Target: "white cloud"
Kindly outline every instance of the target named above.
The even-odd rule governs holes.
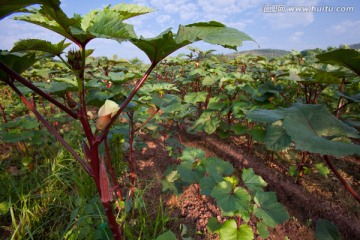
[[[290,0],[285,3],[279,4],[275,4],[276,7],[281,5],[285,7],[284,11],[280,12],[263,12],[263,15],[266,21],[268,21],[273,29],[283,29],[295,27],[300,26],[306,26],[310,24],[314,21],[314,13],[309,11],[310,12],[302,11],[289,11],[289,7],[300,7],[313,6],[317,4],[318,0]]]
[[[304,32],[296,31],[298,32],[295,32],[289,36],[289,40],[294,43],[302,42],[301,41],[301,39],[304,34]]]
[[[349,33],[353,34],[357,31],[354,31],[354,29],[360,29],[360,20],[347,20],[335,25],[334,25],[329,28],[328,32],[338,35],[345,33]]]
[[[309,13],[302,13],[296,12],[298,13],[292,13],[286,12],[284,13],[267,13],[265,16],[265,20],[267,20],[270,24],[273,29],[283,29],[295,27],[300,26],[306,26],[310,24],[314,21],[314,17],[313,13],[307,12]]]
[[[184,20],[188,20],[196,18],[199,16],[199,10],[197,5],[192,3],[187,3],[179,8],[179,14],[181,19]]]
[[[118,42],[114,40],[104,39],[94,39],[88,44],[87,48],[91,49],[95,49],[94,53],[91,55],[97,57],[103,56],[112,57],[115,53],[120,58],[131,59],[136,57],[140,59],[144,62],[149,62],[149,61],[145,54],[140,50],[132,44],[130,42],[126,42],[118,43]]]
[[[56,43],[64,39],[63,37],[51,31],[36,25],[25,22],[19,21],[14,20],[10,18],[6,18],[0,21],[0,35],[2,36],[0,39],[0,49],[11,49],[16,41],[23,39],[28,39],[30,38],[46,40],[51,42]]]
[[[171,16],[166,14],[164,15],[159,15],[156,19],[156,21],[160,24],[168,23],[167,24],[171,21]]]
[[[358,43],[360,38],[360,32],[356,30],[360,28],[360,20],[343,20],[343,21],[337,24],[330,26],[326,32],[329,36],[329,40],[327,41],[327,45],[332,45],[349,44]]]
[[[175,1],[161,0],[154,0],[150,2],[154,5],[155,8],[159,8],[164,14],[168,13],[169,14],[177,14],[183,20],[188,20],[194,18],[199,15],[199,11],[197,5],[188,0],[181,0],[174,2]]]
[[[228,22],[225,24],[229,27],[235,28],[239,30],[244,30],[247,24],[245,21],[241,21],[239,22]]]
[[[229,27],[235,28],[241,31],[244,31],[247,26],[254,23],[253,19],[241,19],[237,21],[223,21],[224,24]]]
[[[264,1],[260,0],[220,0],[222,1],[216,0],[198,0],[198,4],[206,14],[230,14],[237,13],[256,7],[262,2]]]
[[[252,38],[254,38],[257,43],[258,43],[260,48],[268,48],[270,43],[271,45],[273,42],[269,37],[265,36],[255,36]],[[254,46],[253,48],[255,48]]]

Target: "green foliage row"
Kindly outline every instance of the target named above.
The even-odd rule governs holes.
[[[24,1],[16,0],[1,3],[0,19],[22,8],[35,4],[41,4],[40,9],[21,10],[28,14],[15,18],[35,24],[62,35],[66,39],[55,44],[39,39],[28,39],[17,42],[11,51],[0,51],[0,76],[2,91],[8,91],[9,87],[18,95],[31,111],[31,118],[22,107],[15,111],[7,108],[18,104],[7,102],[1,105],[3,120],[1,127],[1,140],[19,148],[21,165],[29,168],[36,163],[37,158],[29,156],[36,154],[40,145],[52,147],[53,136],[68,150],[94,180],[103,209],[96,208],[98,200],[84,201],[77,205],[70,216],[73,221],[78,214],[99,214],[102,222],[80,221],[77,227],[68,226],[66,235],[78,237],[92,233],[94,237],[109,236],[111,230],[115,238],[121,239],[121,234],[126,234],[127,217],[130,210],[129,204],[135,195],[134,149],[142,148],[136,136],[139,131],[146,131],[154,135],[166,128],[180,131],[185,128],[189,132],[217,133],[223,139],[237,134],[247,136],[249,149],[254,141],[264,144],[269,151],[278,151],[292,148],[296,150],[323,155],[344,156],[360,153],[359,146],[352,143],[352,139],[360,137],[357,131],[359,115],[359,51],[343,49],[327,52],[318,50],[301,53],[294,51],[289,56],[273,59],[256,56],[242,56],[231,60],[192,48],[190,55],[164,59],[179,48],[200,40],[236,50],[244,41],[255,41],[244,33],[214,21],[180,25],[176,33],[168,29],[153,38],[137,37],[133,27],[124,20],[154,11],[149,8],[132,4],[120,4],[89,12],[83,16],[76,14],[69,18],[60,7],[60,1]],[[224,216],[232,217],[220,226],[213,218],[210,222],[209,231],[219,233],[222,238],[235,238],[241,235],[251,239],[254,235],[247,224],[239,225],[239,218],[247,222],[252,214],[258,218],[257,231],[263,237],[268,235],[268,228],[285,221],[287,215],[274,194],[263,192],[264,182],[249,169],[242,169],[241,179],[246,188],[238,186],[239,180],[233,173],[232,165],[216,158],[205,158],[201,150],[185,149],[181,156],[177,140],[167,140],[167,149],[172,156],[180,158],[181,163],[167,172],[163,189],[179,193],[184,185],[198,184],[202,190],[198,193],[214,197]],[[135,61],[97,59],[90,57],[93,51],[85,46],[95,38],[113,39],[119,42],[129,41],[145,53],[151,62],[150,66]],[[114,202],[110,188],[118,186],[113,167],[117,164],[121,169],[116,172],[124,176],[126,169],[120,162],[112,163],[110,158],[122,160],[122,150],[128,152],[127,166],[130,173],[129,200],[118,195],[120,207],[114,215]],[[324,176],[329,171],[319,163],[316,167]],[[70,49],[64,57],[64,52],[70,44],[75,44],[78,49]],[[122,149],[110,154],[110,146],[118,146]],[[115,110],[103,110],[110,102]],[[61,62],[44,60],[57,56]],[[108,219],[107,225],[101,217],[104,211]],[[81,144],[83,153],[79,155],[76,150]],[[11,205],[11,201],[4,199],[5,205]],[[13,226],[16,220],[12,214]],[[62,110],[55,109],[54,104]]]
[[[208,226],[210,233],[218,233],[221,239],[237,239],[240,237],[243,239],[254,239],[254,234],[250,226],[247,224],[252,216],[256,216],[257,233],[263,238],[269,237],[269,233],[268,228],[273,228],[277,225],[286,221],[289,216],[284,206],[278,202],[274,192],[265,192],[264,188],[267,184],[262,178],[254,173],[253,169],[242,169],[241,178],[241,184],[246,187],[240,187],[240,180],[231,164],[215,157],[205,157],[205,152],[199,149],[193,148],[185,148],[180,158],[181,162],[176,166],[170,166],[164,173],[165,177],[162,182],[163,186],[163,191],[169,191],[180,194],[184,186],[195,184],[199,185],[199,194],[213,197],[221,211],[221,215],[229,217],[225,222],[219,223],[215,217],[209,219]],[[239,224],[240,220],[242,224]]]

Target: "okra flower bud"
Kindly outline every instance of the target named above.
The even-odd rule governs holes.
[[[100,130],[103,130],[107,125],[110,121],[113,116],[117,113],[120,108],[118,104],[115,102],[110,100],[106,100],[104,104],[104,105],[101,106],[98,112],[98,118],[96,122],[96,128]]]

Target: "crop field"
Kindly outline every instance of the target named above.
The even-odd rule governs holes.
[[[223,55],[190,46],[195,42],[202,41],[236,50],[246,41],[256,42],[244,32],[214,21],[180,25],[176,33],[169,29],[152,38],[137,37],[132,25],[123,21],[151,12],[151,8],[125,3],[90,12],[83,16],[68,17],[61,8],[58,0],[14,0],[1,3],[0,19],[33,4],[41,4],[40,8],[32,8],[16,19],[32,23],[62,35],[65,39],[55,44],[41,39],[27,39],[16,42],[12,49],[0,51],[0,239],[240,239],[244,240],[259,239],[359,239],[360,233],[360,51],[346,47],[297,51],[272,58],[259,55]],[[147,55],[149,64],[137,59],[94,57],[86,45],[96,37],[131,43]],[[180,48],[187,48],[187,54],[170,55]]]

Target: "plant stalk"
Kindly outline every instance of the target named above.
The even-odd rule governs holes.
[[[360,204],[360,197],[355,191],[347,182],[340,174],[332,163],[331,161],[327,155],[323,155],[323,157],[325,161],[329,167],[336,176],[350,193]]]
[[[0,110],[2,114],[3,122],[6,123],[7,122],[7,118],[5,113],[5,109],[0,102]]]
[[[78,115],[74,112],[61,103],[44,92],[34,85],[29,81],[13,70],[7,66],[7,65],[0,61],[0,69],[1,69],[9,75],[11,79],[15,79],[17,80],[27,87],[46,99],[54,104],[75,119],[78,119]]]
[[[135,132],[134,127],[133,112],[132,110],[129,114],[128,112],[129,120],[130,120],[129,125],[129,136],[130,134],[129,142],[130,148],[129,152],[129,156],[128,160],[130,173],[130,183],[131,185],[129,193],[129,198],[133,196],[134,196],[134,187],[136,178],[135,167],[135,160],[133,155],[134,151],[134,147],[133,145]]]
[[[99,136],[95,141],[99,143],[103,141],[108,133],[109,130],[112,125],[116,120],[118,117],[124,110],[129,103],[133,98],[137,92],[143,84],[146,81],[150,74],[157,64],[155,61],[154,63],[152,63],[144,75],[138,82],[135,87],[130,94],[124,101],[121,105],[117,113],[113,116],[108,124],[102,132],[101,136]]]
[[[87,173],[91,176],[93,176],[93,173],[87,164],[71,147],[52,126],[48,123],[34,107],[34,106],[17,88],[13,83],[9,81],[8,84],[19,96],[24,103],[35,115],[41,123],[45,125],[45,126],[49,131],[51,133],[55,136],[58,140],[75,158],[83,167]]]

